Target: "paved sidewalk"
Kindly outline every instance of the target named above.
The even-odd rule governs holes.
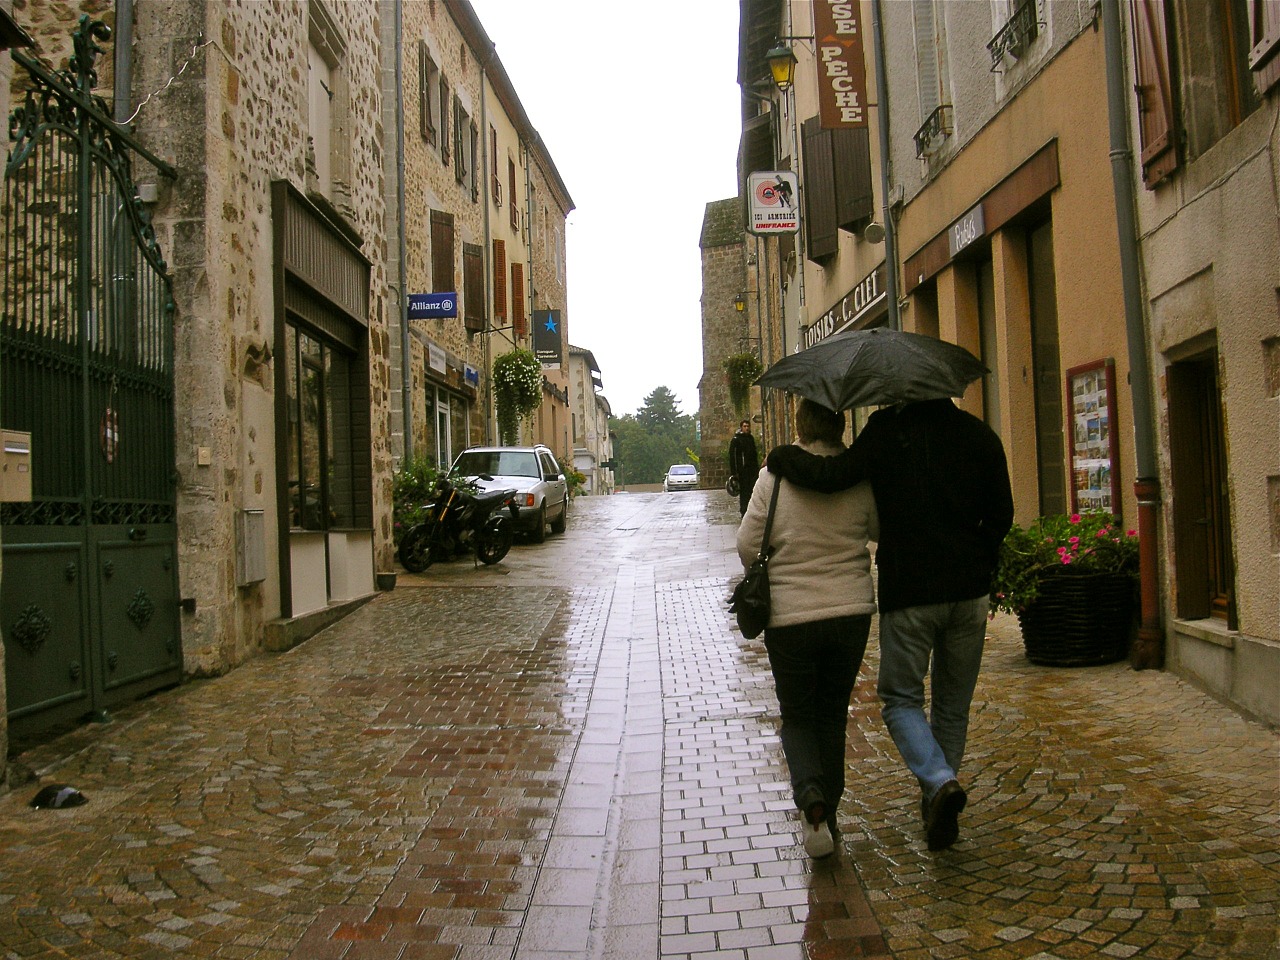
[[[840,816],[845,848],[832,861],[813,864],[801,852],[776,730],[776,707],[763,646],[730,630],[722,599],[738,568],[732,549],[737,507],[718,491],[676,495],[629,495],[578,501],[567,535],[517,549],[493,569],[461,562],[428,569],[291,652],[263,657],[219,679],[194,682],[123,710],[112,725],[85,728],[23,756],[49,782],[73,783],[91,798],[83,808],[37,812],[26,807],[35,783],[0,798],[0,957],[559,960],[791,960],[833,958],[1276,958],[1280,895],[1280,756],[1276,734],[1240,717],[1169,675],[1114,666],[1075,670],[1034,667],[1023,658],[1015,622],[995,620],[974,711],[961,842],[939,855],[924,849],[916,793],[887,736],[874,699],[875,639],[851,710],[849,794]],[[584,586],[556,588],[570,569]]]

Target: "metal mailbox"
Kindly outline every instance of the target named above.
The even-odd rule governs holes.
[[[31,433],[27,431],[0,430],[0,488],[0,501],[9,502],[29,502],[32,498],[31,456]]]

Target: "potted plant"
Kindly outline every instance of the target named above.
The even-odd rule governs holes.
[[[743,412],[748,402],[751,385],[763,374],[763,366],[759,358],[754,353],[743,352],[733,354],[725,358],[724,363],[731,402],[739,413]]]
[[[541,403],[543,378],[541,364],[531,351],[518,348],[496,358],[493,363],[492,376],[495,394],[500,442],[506,445],[516,444],[519,439],[520,422],[538,409]]]
[[[1020,621],[1027,658],[1037,664],[1073,666],[1114,662],[1126,656],[1131,637],[1139,561],[1137,531],[1123,529],[1118,518],[1106,513],[1092,513],[1043,516],[1024,529],[1014,525],[1003,542],[991,593],[991,609],[1014,613]]]

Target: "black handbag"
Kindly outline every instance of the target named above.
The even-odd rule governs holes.
[[[749,567],[742,581],[738,583],[729,599],[729,611],[735,614],[739,628],[745,638],[754,639],[766,628],[770,615],[770,590],[768,570],[770,533],[782,478],[776,478],[764,530],[760,551]]]

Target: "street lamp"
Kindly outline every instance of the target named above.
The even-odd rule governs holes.
[[[780,91],[784,92],[789,89],[793,81],[797,59],[789,47],[780,43],[766,53],[765,58],[769,66],[773,81]]]
[[[743,294],[739,293],[734,299],[733,302],[735,310],[740,313],[744,311],[746,306],[746,300]]]

